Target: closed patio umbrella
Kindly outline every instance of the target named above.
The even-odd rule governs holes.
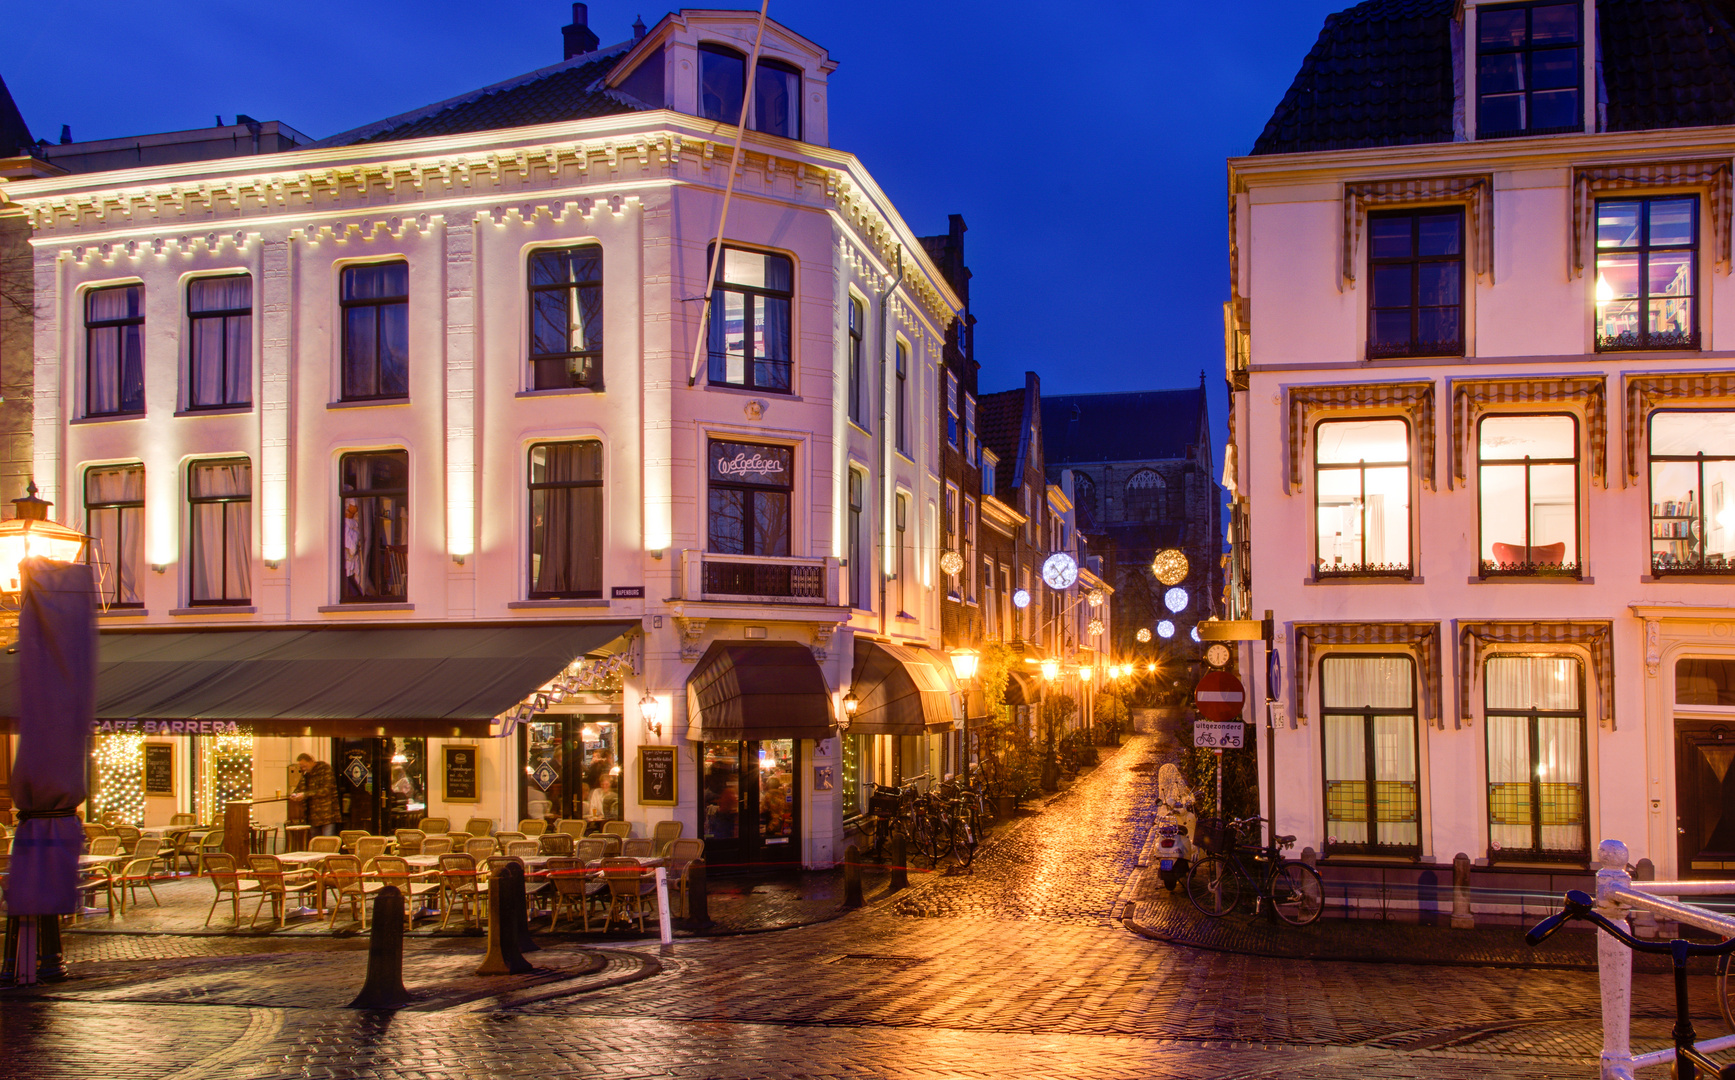
[[[87,798],[86,773],[94,711],[96,671],[95,589],[90,567],[31,557],[21,562],[22,595],[18,643],[20,693],[17,755],[11,783],[18,826],[13,841],[7,891],[8,923],[17,919],[15,981],[24,984],[36,982],[39,924],[50,938],[46,954],[58,962],[58,916],[79,910],[78,861],[84,836],[75,809]],[[9,924],[8,942],[15,937]]]

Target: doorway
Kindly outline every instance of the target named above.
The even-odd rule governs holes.
[[[545,717],[521,725],[521,757],[524,775],[520,799],[520,817],[542,820],[551,826],[560,819],[582,819],[595,823],[623,819],[621,733],[620,714]]]
[[[372,835],[390,835],[398,828],[416,828],[427,814],[427,778],[426,739],[420,738],[333,738],[332,764],[339,798],[340,830],[361,829]]]
[[[1731,775],[1731,765],[1735,763],[1735,728],[1722,722],[1677,720],[1676,761],[1678,864],[1682,878],[1702,877],[1725,878],[1735,867],[1735,775]]]
[[[701,836],[705,839],[708,865],[716,871],[747,870],[767,864],[798,863],[800,856],[798,739],[703,742],[700,769]]]

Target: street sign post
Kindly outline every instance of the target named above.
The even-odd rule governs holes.
[[[1245,689],[1234,673],[1215,671],[1204,674],[1198,682],[1195,697],[1195,705],[1198,712],[1211,721],[1224,722],[1236,719],[1240,716],[1246,699]]]
[[[1245,725],[1238,720],[1230,722],[1194,721],[1194,747],[1217,749],[1244,748]]]

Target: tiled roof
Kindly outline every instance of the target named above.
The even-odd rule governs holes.
[[[1205,412],[1205,391],[1202,387],[1174,390],[1053,396],[1044,398],[1041,404],[1045,462],[1050,467],[1076,463],[1184,459],[1190,449],[1198,445]]]
[[[1735,124],[1735,27],[1729,0],[1601,0],[1599,26],[1603,76],[1608,95],[1606,130],[1623,131]]]
[[[982,444],[997,456],[1001,465],[996,473],[997,493],[1008,492],[1015,487],[1018,447],[1023,425],[1026,389],[1020,388],[981,396],[977,402],[978,431]]]
[[[1296,78],[1253,147],[1252,154],[1265,154],[1452,141],[1454,93],[1450,30],[1455,0],[1370,0],[1330,16]]]
[[[353,145],[519,127],[639,111],[643,108],[602,89],[600,82],[631,44],[626,43],[574,58],[567,62],[333,136],[317,145]]]
[[[1253,148],[1254,155],[1453,141],[1454,96],[1452,40],[1455,0],[1370,0],[1328,17],[1318,39]],[[1601,81],[1606,92],[1606,130],[1620,131],[1735,124],[1735,0],[1597,0]]]
[[[34,150],[34,143],[27,126],[2,80],[0,80],[0,158],[17,156],[30,153]]]

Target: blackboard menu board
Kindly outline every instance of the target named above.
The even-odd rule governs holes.
[[[638,802],[642,805],[673,806],[677,805],[677,748],[672,746],[641,746],[639,760],[639,795]]]
[[[175,795],[174,771],[174,745],[167,743],[145,743],[144,748],[144,795],[154,797],[171,797]]]
[[[447,744],[442,747],[442,754],[444,785],[444,798],[447,802],[470,803],[479,802],[477,768],[477,746],[468,744]]]

